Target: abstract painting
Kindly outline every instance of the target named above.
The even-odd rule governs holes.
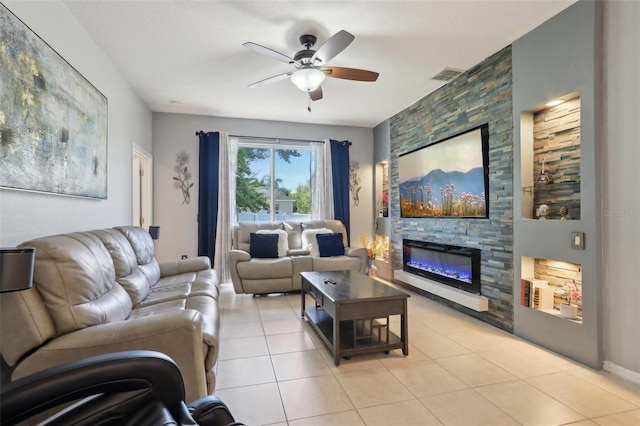
[[[90,83],[56,52],[4,6],[0,4],[0,187],[102,199],[107,199],[107,99]]]

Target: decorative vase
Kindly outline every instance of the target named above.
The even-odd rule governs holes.
[[[368,258],[367,261],[367,267],[365,273],[370,276],[375,276],[375,273],[377,273],[377,268],[374,264],[374,259],[372,258]]]
[[[374,260],[372,259],[370,260],[369,261],[369,276],[372,277],[376,277],[377,275],[377,267],[374,263]]]
[[[576,305],[571,305],[561,304],[560,307],[560,315],[565,318],[571,319],[575,319],[578,318],[578,306]]]

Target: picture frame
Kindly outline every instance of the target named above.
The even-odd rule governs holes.
[[[489,218],[489,135],[488,124],[484,124],[400,155],[398,159],[400,203],[400,214],[402,218]]]
[[[107,199],[108,145],[108,99],[60,55],[8,9],[0,3],[0,188],[41,192],[98,199]]]

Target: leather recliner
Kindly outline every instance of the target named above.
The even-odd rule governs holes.
[[[216,396],[208,396],[188,404],[184,402],[185,392],[182,376],[178,367],[172,359],[162,353],[150,351],[128,351],[101,355],[71,362],[36,373],[3,386],[0,396],[0,416],[3,425],[12,425],[34,419],[47,425],[166,425],[239,426],[225,404]],[[47,414],[48,418],[42,419],[43,413]]]
[[[362,247],[348,247],[347,231],[343,223],[338,220],[311,220],[300,222],[287,221],[271,222],[240,222],[234,226],[232,249],[229,253],[229,261],[230,273],[235,293],[240,294],[261,294],[298,291],[302,288],[300,272],[347,270],[356,270],[364,273],[367,265],[367,249]],[[250,239],[251,233],[270,231],[286,232],[288,249],[286,255],[275,258],[255,258],[251,257]],[[342,234],[345,248],[345,254],[340,256],[324,257],[314,254],[304,245],[303,238],[305,231],[321,230]]]
[[[164,353],[177,363],[184,377],[187,400],[192,401],[212,394],[215,389],[215,365],[219,348],[220,313],[218,304],[219,280],[207,257],[196,257],[159,264],[154,253],[154,243],[149,233],[141,227],[126,226],[113,228],[45,236],[22,243],[20,247],[34,247],[35,253],[32,289],[0,293],[0,353],[10,368],[10,380],[17,380],[45,369],[84,358],[114,352],[137,350],[151,350]]]

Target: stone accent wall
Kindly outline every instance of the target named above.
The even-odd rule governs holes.
[[[569,212],[567,219],[580,220],[580,162],[581,158],[580,143],[580,99],[579,97],[555,106],[534,113],[534,142],[533,146],[534,152],[534,183],[542,167],[541,159],[545,161],[545,171],[551,180],[551,184],[534,186],[534,209],[541,204],[546,204],[549,208],[547,219],[561,219],[560,208],[566,206]]]
[[[477,248],[482,251],[481,270],[482,295],[489,299],[489,311],[482,314],[430,294],[426,296],[508,331],[513,331],[513,144],[511,46],[508,46],[472,68],[450,82],[394,116],[390,119],[391,149],[389,177],[390,181],[390,208],[393,269],[402,269],[402,239],[407,238]],[[399,198],[398,161],[399,155],[475,127],[485,123],[489,124],[489,219],[400,219]]]

